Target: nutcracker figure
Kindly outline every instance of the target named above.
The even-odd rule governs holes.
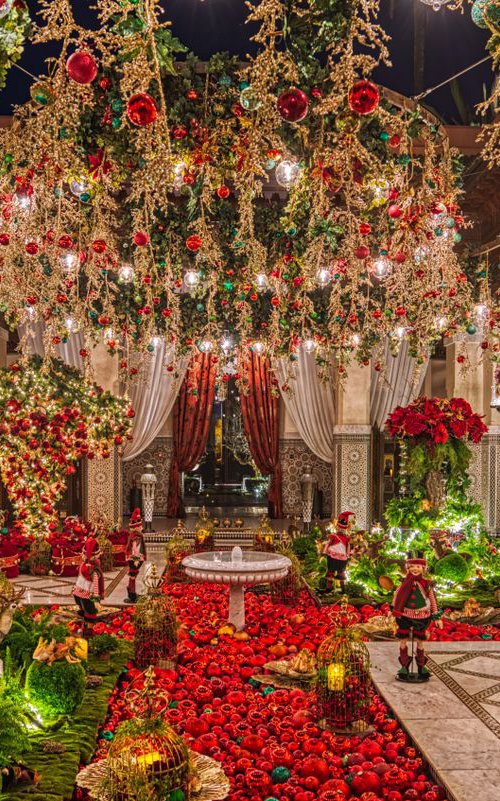
[[[350,534],[351,530],[355,524],[355,513],[348,511],[340,513],[335,524],[331,524],[328,530],[329,532],[322,552],[327,556],[327,568],[326,589],[327,593],[333,589],[334,583],[339,585],[342,592],[344,592],[345,584],[345,575],[346,569],[350,556]]]
[[[142,522],[140,509],[136,508],[132,513],[129,524],[129,535],[126,548],[126,558],[128,565],[128,575],[129,577],[127,591],[129,596],[125,599],[125,603],[135,603],[137,599],[136,586],[136,578],[142,565],[146,558],[146,551],[145,544],[142,532]]]
[[[428,680],[429,672],[426,666],[427,659],[423,644],[427,636],[427,629],[432,620],[436,620],[438,626],[443,627],[431,582],[423,576],[427,563],[422,551],[408,555],[406,564],[407,572],[401,585],[396,589],[393,599],[393,613],[398,626],[396,636],[400,641],[399,662],[401,666],[397,678],[403,681],[411,681],[415,682]],[[417,643],[415,660],[417,667],[417,674],[410,670],[414,658],[413,649],[415,639]],[[412,651],[411,656],[408,650],[408,640],[411,640]]]
[[[84,618],[84,628],[88,628],[96,621],[97,613],[96,602],[100,602],[104,595],[104,579],[100,563],[100,549],[96,538],[91,534],[85,542],[77,579],[73,591],[74,599],[79,608],[78,615]]]

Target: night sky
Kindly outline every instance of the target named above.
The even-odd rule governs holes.
[[[173,33],[203,60],[218,51],[225,51],[245,57],[253,48],[249,38],[252,30],[245,23],[246,10],[244,0],[165,0],[166,13],[173,23]],[[488,33],[478,28],[471,22],[469,9],[463,14],[443,10],[437,13],[428,8],[427,19],[424,87],[431,87],[483,57]],[[391,51],[393,67],[380,69],[374,78],[380,83],[409,96],[414,95],[413,68],[413,41],[414,35],[413,6],[421,0],[381,0],[382,22],[386,30],[392,36]],[[10,114],[13,104],[24,102],[28,98],[31,79],[14,67],[9,74],[6,88],[0,94],[0,114]],[[460,79],[460,89],[465,102],[471,108],[483,99],[483,86],[490,87],[492,80],[490,61]],[[448,86],[429,95],[426,102],[450,123],[462,123]],[[27,46],[20,64],[33,74],[44,73],[43,59],[54,52],[49,46]],[[77,0],[74,5],[79,8],[79,22],[88,23],[91,19],[87,0]],[[31,11],[36,10],[37,0],[27,0]]]

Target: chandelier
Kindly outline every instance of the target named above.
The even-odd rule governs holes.
[[[98,0],[99,30],[87,30],[74,22],[71,0],[42,0],[42,25],[35,31],[35,42],[62,41],[59,59],[32,88],[30,101],[15,111],[12,129],[0,132],[4,165],[0,178],[0,303],[10,326],[44,323],[46,352],[79,332],[84,342],[79,354],[86,359],[92,342],[103,338],[125,374],[131,373],[130,354],[140,348],[151,351],[161,336],[180,353],[196,348],[211,353],[225,379],[237,353],[295,357],[302,342],[322,366],[335,356],[341,372],[352,359],[383,369],[383,354],[387,340],[394,354],[406,339],[412,355],[423,364],[434,341],[467,329],[473,291],[455,253],[465,224],[459,207],[460,166],[442,127],[417,107],[398,106],[369,79],[377,65],[389,62],[388,37],[377,21],[378,0],[329,0],[319,17],[315,2],[306,2],[299,15],[281,0],[258,0],[247,17],[256,28],[257,55],[243,68],[236,59],[218,55],[202,69],[190,61],[176,63],[186,48],[172,36],[158,0]],[[326,67],[319,56],[327,51]]]

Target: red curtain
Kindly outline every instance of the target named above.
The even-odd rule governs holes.
[[[246,376],[248,380],[248,394],[241,394],[241,403],[243,423],[252,456],[258,469],[265,475],[271,476],[268,495],[271,517],[278,518],[283,517],[282,496],[282,476],[279,455],[279,398],[273,392],[269,360],[257,356],[252,352],[249,357],[246,367]]]
[[[173,453],[170,469],[167,511],[168,517],[185,517],[185,512],[181,494],[180,481],[180,473],[192,470],[202,457],[206,447],[214,401],[216,372],[211,355],[205,353],[196,355],[192,359],[174,406],[173,419]]]

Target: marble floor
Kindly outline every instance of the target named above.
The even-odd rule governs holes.
[[[500,801],[500,644],[488,642],[458,642],[428,643],[429,667],[433,675],[428,683],[412,685],[396,681],[398,643],[386,642],[369,643],[374,684],[417,746],[421,750],[438,780],[445,786],[451,801]]]
[[[62,606],[74,605],[72,590],[75,583],[75,578],[54,576],[33,576],[21,575],[12,581],[16,586],[25,588],[23,602],[27,604],[42,605],[58,604]],[[127,594],[126,590],[128,579],[126,566],[105,573],[105,597],[102,605],[116,607],[124,605],[124,600]],[[144,575],[154,563],[161,575],[165,564],[165,546],[161,544],[150,544],[147,549],[148,559],[141,569],[137,582],[138,593],[142,592],[144,588],[143,581]]]

